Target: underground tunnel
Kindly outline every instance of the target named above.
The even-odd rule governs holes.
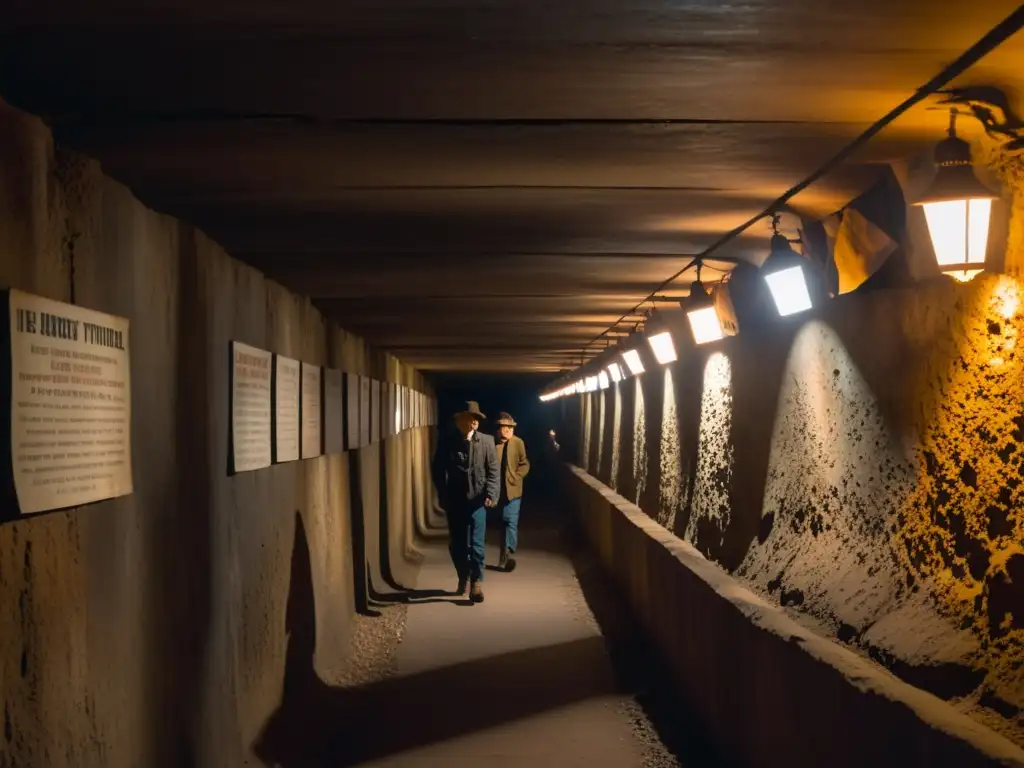
[[[1017,346],[1024,329],[1024,8],[1009,2],[715,3],[362,0],[92,2],[11,2],[0,18],[0,391],[7,415],[0,453],[0,768],[311,768],[315,766],[1024,766],[1024,358]]]

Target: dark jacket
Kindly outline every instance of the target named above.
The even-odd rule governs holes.
[[[465,473],[461,468],[460,454],[464,453],[466,446],[465,438],[455,431],[440,439],[432,463],[432,477],[441,502],[445,509],[459,505],[475,508],[483,504],[485,497],[497,502],[500,494],[500,469],[493,437],[481,434],[477,430],[469,442],[469,470]]]
[[[499,465],[502,463],[502,454],[507,450],[507,458],[505,464],[504,490],[506,498],[510,500],[521,498],[523,494],[523,481],[530,469],[530,464],[527,456],[524,442],[517,436],[513,435],[505,444],[496,445]]]

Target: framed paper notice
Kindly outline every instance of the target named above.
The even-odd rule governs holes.
[[[300,361],[278,355],[274,355],[274,384],[273,388],[274,400],[274,462],[279,463],[298,460],[300,453],[300,432],[299,421],[300,399]]]
[[[371,380],[364,376],[360,376],[360,447],[366,446],[370,444],[371,430],[371,421],[370,417],[371,403]]]
[[[381,396],[381,382],[375,380],[371,380],[370,385],[370,440],[371,444],[379,442],[381,438],[380,424],[381,406],[380,408]]]
[[[345,387],[346,411],[345,423],[346,427],[346,450],[358,449],[362,444],[360,440],[361,425],[362,421],[360,410],[361,378],[358,374],[346,373],[344,377]]]
[[[322,420],[323,416],[322,405],[322,383],[321,370],[319,366],[301,363],[301,458],[306,459],[322,455]]]
[[[324,398],[323,402],[324,422],[324,454],[340,454],[344,449],[343,414],[343,378],[340,370],[325,368],[323,372],[323,388]]]
[[[19,513],[23,515],[86,504],[130,494],[133,489],[131,447],[130,325],[127,319],[13,290],[4,292],[6,331],[2,339],[7,349],[2,357],[10,370],[1,374],[3,398],[10,410],[8,445],[10,463],[4,462],[8,493],[14,493]]]
[[[394,413],[393,417],[395,424],[395,428],[396,434],[400,434],[403,430],[404,413],[403,412],[403,385],[397,383],[395,386],[394,407],[393,409]]]
[[[387,436],[393,436],[398,434],[396,412],[396,392],[397,388],[395,382],[387,382],[387,396],[383,407],[382,422],[385,426]]]
[[[232,421],[229,465],[232,473],[256,470],[270,466],[272,457],[271,444],[271,393],[272,353],[235,341],[231,341],[231,417]]]

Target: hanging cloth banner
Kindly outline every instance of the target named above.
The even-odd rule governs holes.
[[[805,256],[822,265],[824,272],[824,288],[830,296],[838,295],[838,276],[833,254],[838,219],[833,215],[822,221],[802,219],[801,224],[801,253]],[[835,225],[831,229],[826,227],[826,223]]]
[[[728,282],[723,282],[713,287],[711,294],[715,310],[719,319],[723,333],[727,336],[737,335],[739,327],[729,288]]]
[[[882,178],[840,212],[822,222],[825,231],[832,241],[832,260],[835,266],[838,293],[848,293],[858,288],[872,276],[901,245],[905,239],[906,225],[906,203],[900,186],[891,169],[887,169]]]

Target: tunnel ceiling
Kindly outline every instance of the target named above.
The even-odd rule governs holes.
[[[580,349],[700,250],[759,211],[943,68],[1016,7],[1014,2],[963,3],[959,0],[780,0],[661,2],[519,0],[382,0],[261,2],[82,0],[16,0],[0,22],[0,92],[8,101],[48,118],[61,141],[92,154],[150,205],[196,223],[238,257],[314,300],[342,324],[423,369],[553,371],[569,366]],[[795,199],[800,210],[827,214],[849,199],[883,162],[904,158],[941,138],[945,115],[919,106],[886,131],[844,169]],[[1024,46],[1019,34],[958,81],[1005,84],[1019,77]],[[720,252],[760,263],[770,232],[766,222]]]

